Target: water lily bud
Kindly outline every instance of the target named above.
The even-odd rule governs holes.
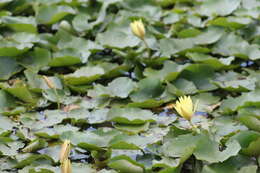
[[[134,34],[138,37],[143,40],[145,35],[145,28],[143,23],[140,19],[139,21],[135,21],[130,24],[131,29]]]
[[[184,97],[180,97],[177,102],[176,102],[174,107],[175,109],[178,113],[179,114],[184,118],[187,120],[191,120],[191,119],[194,114],[196,110],[196,106],[194,106],[190,96],[182,96]]]
[[[71,30],[71,26],[70,23],[65,20],[62,20],[59,25],[59,27],[67,31],[70,31]]]
[[[61,173],[72,173],[71,163],[69,159],[66,159],[61,165]]]
[[[60,156],[60,162],[62,163],[68,159],[70,151],[70,141],[69,140],[65,140],[61,147]]]
[[[49,88],[50,88],[54,89],[55,87],[53,83],[47,76],[43,76],[44,81],[45,81]]]

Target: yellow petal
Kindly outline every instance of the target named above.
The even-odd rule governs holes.
[[[174,109],[175,107],[175,109],[178,113],[179,114],[184,118],[188,120],[190,120],[192,117],[195,111],[195,109],[194,109],[192,100],[190,96],[183,96],[178,98],[178,102],[177,100]]]
[[[145,33],[145,29],[143,24],[141,20],[137,21],[135,21],[131,23],[130,24],[131,29],[134,34],[141,39],[144,39]]]

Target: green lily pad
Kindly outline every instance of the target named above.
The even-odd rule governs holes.
[[[20,32],[30,32],[34,33],[37,32],[36,23],[36,22],[35,18],[31,16],[32,17],[21,17],[9,16],[5,16],[1,18],[2,23],[9,27],[15,31]]]
[[[235,17],[231,16],[233,17],[220,17],[215,19],[211,21],[209,21],[209,24],[213,25],[226,27],[229,28],[239,29],[251,23],[252,22],[250,18],[244,17]]]
[[[216,1],[212,0],[205,0],[200,7],[199,12],[200,14],[210,16],[214,15],[218,15],[223,16],[228,15],[238,8],[240,4],[241,0],[220,0]],[[217,7],[219,8],[216,8]]]
[[[258,90],[254,90],[254,91],[246,93],[244,93],[240,96],[233,98],[234,97],[229,97],[222,102],[221,107],[220,107],[222,111],[227,112],[231,112],[235,111],[240,108],[250,106],[258,106],[260,103],[259,93],[260,91]]]
[[[50,66],[55,67],[64,66],[68,66],[76,64],[80,64],[81,62],[80,56],[81,56],[79,52],[77,50],[71,49],[67,48],[69,49],[64,49],[60,51],[55,53],[54,55],[53,53],[53,57],[49,63]]]
[[[144,173],[144,169],[143,166],[130,158],[126,156],[122,155],[123,156],[118,156],[111,159],[110,160],[108,164],[110,168],[113,168],[121,172],[126,172],[130,171],[132,173]]]
[[[239,57],[242,58],[246,59],[247,57],[252,60],[255,60],[260,58],[259,53],[260,53],[259,46],[255,44],[250,44],[239,36],[238,36],[233,33],[229,33],[228,35],[226,34],[224,34],[220,40],[219,40],[214,48],[213,52],[221,54],[221,55],[230,56],[234,55]]]
[[[107,120],[113,121],[118,123],[127,124],[143,124],[146,122],[151,122],[155,121],[155,116],[152,112],[147,110],[143,110],[139,108],[112,108],[108,113],[107,118],[109,119]]]
[[[187,39],[174,39],[164,38],[166,39],[161,39],[159,43],[160,47],[160,50],[163,56],[170,56],[185,50],[190,49],[194,47],[194,43],[191,40]]]
[[[216,85],[215,87],[212,83],[211,85],[210,78],[212,78],[214,75],[214,69],[210,66],[202,64],[193,64],[185,68],[180,75],[180,77],[188,80],[193,82],[199,91],[200,90],[204,90],[208,91],[216,89]],[[207,71],[207,73],[204,72]]]
[[[208,65],[212,67],[216,70],[224,69],[229,68],[233,67],[232,66],[231,64],[232,62],[235,58],[232,56],[231,56],[227,58],[219,58],[219,59],[215,57],[205,54],[193,52],[193,53],[190,52],[185,55],[188,57],[192,60],[197,63],[202,63]]]
[[[74,72],[75,73],[69,74],[64,76],[65,80],[68,84],[75,85],[80,85],[89,83],[94,81],[100,78],[105,72],[103,68],[97,67],[91,67],[85,66],[87,67],[83,67]]]
[[[124,131],[130,134],[137,134],[144,131],[148,130],[149,126],[149,122],[146,123],[138,125],[140,124],[136,125],[132,124],[128,125],[130,124],[118,124],[118,123],[113,125],[116,129]]]
[[[64,17],[69,14],[74,14],[75,12],[75,10],[69,6],[62,6],[52,5],[50,6],[41,6],[36,17],[36,19],[38,23],[47,24],[52,24],[57,22]]]
[[[147,77],[153,78],[157,78],[163,81],[165,80],[170,81],[171,81],[177,78],[180,73],[185,67],[186,66],[181,66],[176,64],[176,63],[169,61],[165,61],[162,69],[160,70],[155,70],[150,68],[146,68],[144,72],[144,75]]]
[[[63,140],[67,139],[71,141],[72,144],[80,147],[87,150],[103,150],[104,147],[108,147],[110,140],[112,140],[115,136],[120,134],[119,132],[113,129],[109,129],[103,128],[105,129],[94,130],[96,131],[75,132],[69,131],[62,133],[60,138]]]
[[[115,30],[109,30],[104,33],[101,34],[97,36],[97,38],[100,44],[104,46],[111,47],[119,48],[132,47],[137,46],[139,42],[140,42],[138,38],[133,36],[133,35],[128,34],[119,30],[113,29]]]
[[[28,86],[23,82],[18,80],[13,86],[10,86],[5,83],[1,85],[1,88],[9,93],[15,97],[16,97],[23,101],[27,103],[35,104],[37,101],[37,96],[29,90]]]
[[[251,107],[247,107],[249,108],[243,108],[238,110],[239,114],[238,117],[239,121],[245,125],[250,129],[260,132],[260,116],[259,109],[257,108]]]
[[[260,137],[260,133],[252,131],[242,131],[231,138],[232,141],[233,139],[238,141],[242,149],[241,152],[242,153],[246,155],[253,156],[258,156],[260,153],[258,145],[259,146]]]
[[[21,59],[19,59],[19,63],[23,65],[25,67],[35,71],[38,71],[43,68],[47,66],[49,62],[51,57],[51,52],[46,49],[36,47],[32,52],[28,52],[28,54],[26,54],[26,56]]]
[[[180,78],[175,81],[171,83],[167,83],[167,88],[168,92],[169,92],[177,96],[187,95],[189,94],[193,94],[197,92],[197,89],[193,82],[187,80],[182,78]]]
[[[254,90],[255,88],[255,84],[256,80],[255,78],[251,78],[246,76],[243,76],[239,74],[232,71],[230,71],[224,74],[218,74],[216,78],[213,82],[215,84],[219,87],[224,89],[228,91],[238,92],[242,92]]]
[[[22,68],[17,62],[14,58],[10,57],[0,57],[0,80],[6,80],[10,78],[11,76],[18,72],[22,70]]]
[[[16,56],[24,53],[28,51],[33,45],[30,43],[17,43],[16,41],[12,41],[1,39],[0,46],[0,56]]]
[[[139,81],[139,83],[137,83],[137,87],[138,89],[130,95],[131,100],[135,102],[142,102],[155,98],[159,97],[162,93],[164,88],[163,87],[159,79],[158,78],[154,78],[150,77],[151,78],[146,78]]]
[[[96,85],[93,90],[89,90],[88,93],[89,96],[94,97],[106,96],[115,97],[125,98],[135,89],[136,85],[130,78],[124,77],[120,77],[115,79],[110,83],[109,83],[107,87],[105,87],[101,85]]]

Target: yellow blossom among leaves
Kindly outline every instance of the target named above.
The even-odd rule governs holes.
[[[192,100],[190,96],[181,96],[183,97],[179,97],[178,102],[177,100],[174,107],[175,109],[178,113],[179,114],[184,118],[187,120],[190,120],[195,112],[196,110],[196,104],[194,107]]]
[[[130,24],[131,29],[134,34],[141,39],[144,40],[145,32],[145,28],[143,22],[140,20],[136,21],[135,21]]]

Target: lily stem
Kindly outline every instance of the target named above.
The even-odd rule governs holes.
[[[190,119],[189,122],[189,123],[193,130],[194,129],[197,133],[197,128],[198,130],[197,126],[192,123]]]
[[[150,59],[151,55],[151,50],[149,46],[148,45],[147,41],[144,39],[142,39],[146,48],[148,52],[148,56]]]

